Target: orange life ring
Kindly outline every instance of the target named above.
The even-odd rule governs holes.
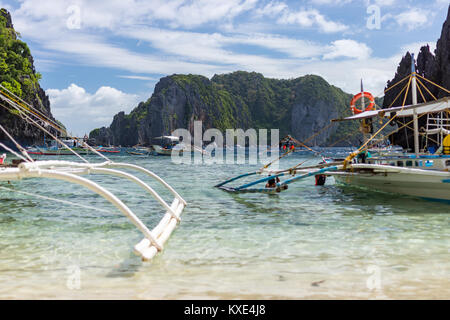
[[[368,92],[361,92],[363,93],[359,93],[352,98],[350,105],[351,111],[352,109],[353,114],[358,114],[366,111],[370,111],[374,109],[375,104],[375,100],[372,94]],[[356,106],[356,101],[363,97],[362,96],[369,99],[370,103],[364,110],[358,109]]]

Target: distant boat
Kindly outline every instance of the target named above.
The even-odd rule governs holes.
[[[136,146],[131,149],[126,151],[127,153],[131,155],[148,156],[152,151],[152,149],[151,148],[143,147],[138,147]]]
[[[97,148],[96,151],[103,153],[121,153],[121,150],[117,148],[113,147],[112,148],[108,148],[100,147],[101,148]]]
[[[32,147],[27,149],[27,153],[31,155],[35,155],[58,156],[72,156],[76,154],[83,155],[94,154],[94,152],[87,149],[78,147],[70,148],[70,150],[66,148],[43,147]],[[119,153],[122,151],[114,149],[99,148],[95,151],[102,153]]]
[[[178,155],[182,154],[185,148],[185,146],[184,145],[180,143],[180,139],[179,137],[171,136],[160,136],[162,137],[153,138],[156,140],[160,140],[161,142],[160,144],[156,144],[152,145],[155,154],[158,155],[169,156],[178,154]]]

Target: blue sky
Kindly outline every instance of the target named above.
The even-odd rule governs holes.
[[[381,94],[386,81],[392,78],[398,63],[407,50],[417,53],[420,46],[428,43],[433,51],[447,13],[449,0],[412,1],[408,0],[315,0],[282,1],[262,0],[70,0],[32,0],[10,1],[0,0],[0,6],[10,10],[15,28],[31,48],[37,70],[43,74],[41,85],[50,96],[53,114],[75,134],[81,135],[99,126],[107,126],[111,123],[113,115],[120,111],[129,112],[141,101],[150,97],[159,78],[175,73],[192,73],[211,77],[215,74],[242,70],[259,72],[270,78],[293,78],[308,74],[319,74],[331,83],[350,93],[358,92],[360,78],[364,78],[365,88],[376,95]]]

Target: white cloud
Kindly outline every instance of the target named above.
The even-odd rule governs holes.
[[[375,4],[376,4],[380,6],[391,6],[395,4],[396,2],[396,0],[375,0]]]
[[[400,60],[396,57],[384,58],[372,58],[374,57],[361,60],[345,60],[338,63],[331,61],[319,61],[303,65],[295,70],[300,74],[313,74],[320,75],[330,83],[349,93],[358,93],[360,90],[360,79],[364,79],[364,89],[379,97],[383,94],[383,90],[386,84],[387,80],[392,79],[395,70]]]
[[[227,64],[241,64],[243,60],[252,60],[259,61],[257,56],[238,54],[226,49],[228,45],[251,45],[286,54],[286,58],[277,60],[285,60],[290,58],[307,59],[320,59],[322,56],[327,59],[332,59],[340,57],[363,59],[369,57],[372,51],[366,44],[348,39],[334,41],[331,45],[324,45],[310,41],[290,38],[278,35],[270,35],[257,33],[251,34],[235,34],[231,36],[226,36],[216,33],[211,34],[205,33],[184,32],[178,31],[147,28],[142,28],[138,29],[133,29],[123,30],[120,34],[128,37],[132,37],[149,43],[153,46],[168,54],[174,55],[182,52],[183,56],[197,61],[212,62],[219,62]]]
[[[179,7],[173,20],[173,25],[178,26],[187,26],[185,27],[197,26],[208,22],[220,20],[226,18],[227,20],[232,19],[240,14],[253,8],[257,1],[258,0],[229,0],[225,1],[221,0],[198,0],[196,1],[189,1]]]
[[[309,1],[313,4],[320,5],[341,5],[350,3],[354,1],[355,0],[311,0]]]
[[[269,18],[276,18],[276,23],[284,25],[297,25],[303,28],[317,28],[320,32],[329,33],[335,33],[348,30],[348,26],[328,19],[316,9],[301,9],[297,11],[291,9],[283,2],[277,2],[271,1],[264,7],[256,11],[256,15],[265,16]]]
[[[291,11],[285,11],[281,17],[277,21],[282,24],[296,24],[304,28],[318,27],[321,32],[328,33],[335,33],[344,31],[348,29],[348,26],[340,23],[329,20],[318,11],[314,9],[309,10]]]
[[[80,87],[75,84],[71,84],[68,88],[60,90],[58,89],[47,89],[46,92],[49,96],[53,115],[59,120],[66,125],[68,130],[80,136],[90,132],[92,129],[103,126],[110,123],[114,115],[121,111],[129,112],[136,106],[140,99],[137,95],[128,94],[114,88],[105,86],[101,87],[93,94],[88,93],[84,88]]]
[[[114,29],[124,26],[135,24],[147,24],[157,21],[166,23],[172,27],[185,27],[189,28],[199,26],[208,23],[226,20],[231,20],[254,7],[258,0],[154,0],[150,1],[144,0],[98,0],[94,1],[84,0],[40,0],[38,6],[34,0],[23,0],[16,13],[37,19],[50,19],[59,26],[65,25],[71,13],[66,10],[72,6],[76,6],[80,9],[82,26],[89,28],[101,28]]]
[[[259,8],[256,10],[256,14],[261,15],[271,16],[272,15],[277,15],[284,11],[284,10],[288,9],[288,6],[283,2],[270,2],[263,7],[264,8]]]
[[[436,0],[436,2],[435,2],[438,7],[447,8],[449,7],[449,1],[447,0]]]
[[[361,2],[361,0],[310,0],[311,3],[317,5],[332,5],[339,6],[348,4]],[[400,1],[398,0],[365,0],[365,5],[368,6],[372,4],[375,4],[381,6],[391,6],[398,3]],[[438,1],[448,1],[446,0],[435,0]]]
[[[245,54],[237,54],[227,47],[231,45],[239,45],[246,46],[250,45],[286,54],[286,58],[312,58],[317,57],[325,52],[326,47],[310,41],[294,39],[277,35],[264,34],[258,33],[225,35],[217,33],[201,33],[151,28],[124,29],[118,34],[128,37],[137,39],[148,43],[153,47],[158,49],[168,55],[180,55],[181,52],[184,58],[188,58],[194,61],[212,62],[222,64],[240,64],[242,60],[263,59],[262,62],[269,62],[268,58],[260,56]]]
[[[430,12],[426,10],[415,8],[413,8],[394,16],[394,18],[399,26],[404,27],[405,27],[409,30],[413,30],[417,28],[421,27],[427,24],[428,20],[428,16]]]
[[[359,59],[359,60],[366,59],[370,56],[372,51],[366,44],[357,42],[353,40],[347,39],[333,41],[330,47],[331,50],[323,56],[325,60],[326,59],[334,59],[340,57],[345,57]]]
[[[224,1],[186,0],[117,0],[113,1],[99,0],[94,1],[76,0],[41,0],[38,7],[33,0],[21,0],[19,9],[12,13],[16,28],[38,51],[36,62],[38,66],[57,60],[61,63],[116,69],[121,78],[155,82],[154,74],[191,73],[200,74],[209,77],[216,73],[224,73],[238,70],[255,71],[273,78],[291,78],[309,74],[319,74],[331,83],[348,92],[358,92],[359,78],[363,77],[367,89],[380,94],[387,80],[391,78],[405,50],[401,47],[401,53],[383,59],[372,56],[372,50],[364,43],[350,39],[343,39],[338,32],[347,31],[349,27],[326,17],[321,11],[309,8],[291,9],[285,2],[279,1],[262,2],[238,0]],[[138,102],[137,97],[112,88],[90,93],[75,85],[61,90],[50,89],[52,104],[56,117],[75,130],[80,130],[81,134],[95,127],[109,125],[114,114],[122,110],[129,112]],[[72,30],[66,27],[68,6],[75,3],[81,7],[81,29]],[[296,28],[318,30],[328,35],[312,34],[308,40],[292,36]],[[253,8],[251,18],[240,22],[239,28],[233,26],[233,19]],[[405,23],[406,13],[415,10],[411,9],[401,15],[393,10],[389,19],[398,18],[399,23]],[[214,21],[217,32],[204,32],[205,28],[190,29],[196,27],[209,27]],[[393,5],[394,0],[375,0],[378,4]],[[255,27],[252,31],[241,26],[261,24],[265,28]],[[135,39],[139,44],[139,50],[130,45]],[[275,34],[273,27],[277,23],[279,34]],[[342,4],[341,0],[335,0],[334,4]],[[329,0],[317,0],[324,4]]]
[[[146,76],[132,75],[119,75],[118,77],[120,78],[136,80],[151,81],[157,81],[158,79]]]

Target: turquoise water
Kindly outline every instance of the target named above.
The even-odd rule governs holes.
[[[231,194],[211,187],[220,181],[260,167],[255,165],[178,165],[170,163],[170,158],[118,156],[114,160],[138,164],[153,171],[168,181],[189,203],[182,216],[182,221],[160,254],[151,262],[143,262],[131,252],[133,247],[143,236],[123,215],[101,198],[80,187],[58,181],[32,179],[8,184],[1,181],[0,186],[72,202],[101,209],[71,206],[0,189],[0,299],[7,299],[117,299],[347,299],[450,298],[449,221],[450,205],[412,198],[335,185],[334,179],[329,178],[325,187],[316,187],[312,178],[291,185],[288,191],[277,195],[245,194]],[[98,176],[91,178],[115,193],[150,227],[155,226],[164,213],[160,206],[132,184],[112,177]],[[312,165],[316,160],[307,155],[290,155],[282,161],[282,168],[286,168],[305,160]],[[169,195],[153,183],[168,201]]]

